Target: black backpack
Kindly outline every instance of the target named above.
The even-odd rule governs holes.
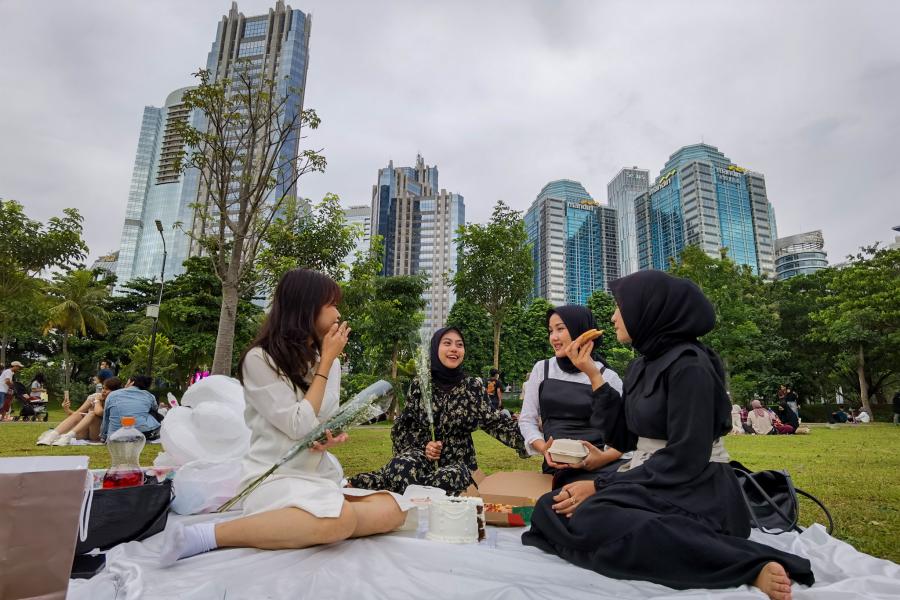
[[[827,533],[831,534],[834,527],[832,516],[826,506],[814,496],[794,486],[790,475],[785,470],[769,470],[753,472],[737,461],[731,461],[730,464],[739,482],[741,491],[750,515],[751,526],[765,533],[780,534],[789,531],[804,531],[798,524],[799,518],[799,505],[797,493],[813,501],[822,509],[828,521]]]

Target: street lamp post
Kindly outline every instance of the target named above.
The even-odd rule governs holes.
[[[148,368],[148,375],[152,378],[153,361],[159,317],[159,310],[161,305],[163,293],[165,269],[167,254],[163,226],[160,220],[155,220],[156,227],[162,239],[163,247],[163,255],[160,286],[158,302],[155,307],[148,307],[148,316],[154,316],[149,353]],[[154,308],[153,312],[150,308]]]

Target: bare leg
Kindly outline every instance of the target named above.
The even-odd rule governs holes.
[[[99,439],[99,426],[98,419],[93,412],[90,412],[82,418],[80,422],[71,429],[71,433],[74,433],[77,439],[86,439],[90,437],[89,435],[93,425],[97,424],[98,436],[91,439]]]
[[[349,503],[344,502],[341,514],[338,518],[318,518],[307,512],[297,508],[286,508],[244,517],[215,525],[215,540],[219,547],[250,547],[262,549],[297,549],[320,544],[332,543],[349,538],[355,531],[357,524],[356,512],[351,507]]]
[[[403,525],[406,515],[399,507],[394,499],[388,493],[379,493],[362,497],[347,497],[350,506],[356,513],[356,519],[357,523],[351,537],[355,538],[391,532]]]
[[[763,566],[763,567],[753,583],[754,586],[758,588],[772,600],[791,600],[791,581],[784,568],[779,562],[770,562]]]
[[[100,436],[102,424],[102,418],[95,415],[95,419],[91,421],[88,434],[88,439],[92,441],[100,441]]]
[[[84,418],[86,415],[79,412],[75,412],[64,419],[55,429],[60,434],[64,434],[69,432],[75,428]]]

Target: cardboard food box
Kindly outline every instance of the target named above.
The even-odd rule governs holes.
[[[475,477],[479,488],[470,488],[466,495],[480,496],[486,504],[500,504],[510,506],[510,512],[485,511],[487,525],[511,527],[530,525],[531,514],[536,501],[543,495],[551,490],[552,476],[538,472],[526,471],[511,471],[509,472],[499,472],[483,478]],[[479,470],[475,475],[481,474]]]

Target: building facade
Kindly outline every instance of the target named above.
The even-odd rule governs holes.
[[[371,238],[371,205],[355,205],[344,208],[344,214],[347,224],[354,227],[358,230],[359,236],[356,241],[356,245],[348,254],[344,261],[348,265],[352,264],[357,254],[367,252],[370,246]]]
[[[698,246],[710,256],[718,257],[723,248],[727,249],[729,257],[737,263],[750,266],[755,273],[768,277],[775,276],[774,259],[775,222],[773,208],[768,199],[764,176],[734,164],[714,146],[700,144],[681,148],[671,156],[652,187],[635,199],[635,226],[637,237],[638,269],[667,269],[671,260],[677,260],[686,244]]]
[[[457,268],[456,230],[465,222],[464,197],[438,188],[438,170],[436,166],[428,166],[422,157],[418,155],[415,167],[394,167],[392,160],[387,167],[379,170],[377,182],[373,187],[370,224],[372,234],[381,236],[384,244],[383,276],[426,274],[429,280],[429,287],[424,295],[426,303],[423,335],[429,335],[445,324],[456,297],[448,281]]]
[[[808,232],[777,239],[775,244],[776,250],[775,259],[776,279],[783,280],[797,275],[810,274],[828,267],[827,253],[824,248],[824,240],[821,230]]]
[[[253,80],[269,79],[277,82],[277,95],[287,100],[282,108],[286,122],[303,110],[309,59],[309,42],[311,26],[311,17],[278,0],[274,9],[269,9],[268,14],[246,17],[238,9],[236,2],[232,2],[230,11],[220,21],[207,61],[206,67],[213,82],[225,79],[237,80],[242,73],[249,74]],[[298,195],[295,182],[300,138],[296,132],[290,134],[283,146],[274,188],[268,193],[272,199]],[[208,233],[217,226],[219,215],[208,190],[200,184],[196,203],[210,206],[209,211],[196,211],[193,216],[192,226],[196,238]],[[202,248],[195,241],[191,246],[191,254],[202,254]],[[201,122],[200,128],[207,128],[206,122]],[[235,176],[242,174],[239,168]]]
[[[637,241],[635,207],[635,199],[649,189],[649,171],[635,167],[622,169],[609,183],[607,187],[609,205],[616,210],[618,220],[617,227],[619,242],[619,273],[623,276],[636,272],[639,268],[637,253]]]
[[[557,180],[546,184],[525,214],[525,226],[532,252],[534,266],[533,297],[544,297],[554,305],[569,303],[584,304],[592,293],[599,289],[608,290],[608,283],[619,276],[619,243],[616,211],[611,207],[598,205],[579,182],[568,180]]]
[[[182,100],[183,94],[191,88],[183,88],[170,93],[162,107],[146,106],[144,111],[117,260],[115,265],[117,280],[115,291],[120,291],[127,282],[136,278],[155,278],[161,274],[163,254],[163,240],[155,225],[156,220],[163,222],[167,252],[166,277],[170,278],[183,273],[182,263],[187,257],[191,239],[177,224],[187,226],[191,223],[199,176],[193,168],[183,172],[176,168],[175,157],[185,144],[175,130],[177,124],[189,121],[194,125],[198,125],[198,116],[186,108]]]

